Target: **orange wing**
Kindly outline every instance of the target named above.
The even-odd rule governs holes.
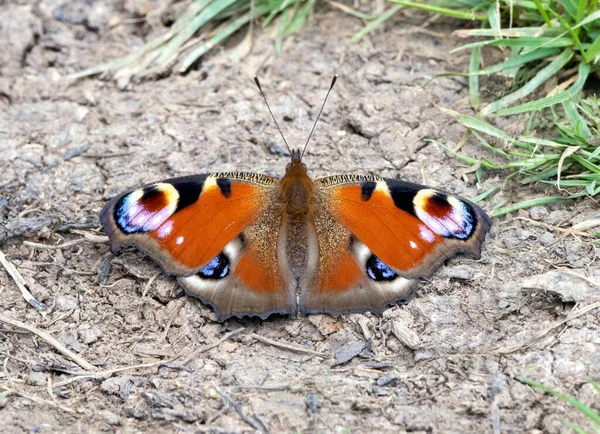
[[[327,312],[335,314],[348,311],[380,311],[390,302],[406,298],[415,279],[428,276],[447,259],[459,252],[466,252],[479,257],[484,239],[491,226],[489,218],[481,208],[466,200],[428,187],[396,180],[374,177],[336,176],[315,181],[318,203],[314,226],[318,245],[318,263],[313,277],[307,276],[301,287],[301,310],[305,312]]]
[[[295,311],[295,298],[292,287],[279,268],[277,245],[280,225],[279,199],[276,179],[256,174],[232,173],[219,173],[172,179],[142,187],[113,198],[102,210],[100,218],[110,239],[111,248],[114,252],[126,245],[134,245],[149,254],[166,272],[180,276],[180,281],[189,294],[197,297],[214,307],[220,320],[230,316],[256,315],[265,317],[274,312],[287,313]]]

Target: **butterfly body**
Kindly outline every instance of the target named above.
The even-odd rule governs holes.
[[[285,314],[326,312],[332,314],[367,311],[381,312],[388,304],[407,298],[417,278],[429,276],[443,261],[458,252],[467,252],[478,258],[491,222],[483,210],[466,200],[431,188],[401,181],[370,176],[341,175],[311,180],[298,150],[293,150],[291,159],[281,180],[253,173],[218,173],[176,178],[145,186],[115,197],[103,209],[100,217],[115,252],[125,245],[135,245],[157,261],[166,272],[177,276],[187,293],[212,306],[220,320],[233,316],[257,316],[264,318],[274,313]]]

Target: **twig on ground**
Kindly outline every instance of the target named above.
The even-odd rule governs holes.
[[[553,330],[572,320],[581,316],[595,309],[600,307],[600,302],[595,302],[573,312],[564,319],[559,321],[534,335],[533,337],[526,342],[512,345],[505,347],[499,347],[491,351],[490,354],[501,355],[508,354],[519,350],[528,348],[540,339]]]
[[[28,324],[12,319],[0,314],[0,321],[20,329],[26,330],[36,335],[45,341],[66,357],[76,363],[84,369],[94,371],[98,369],[95,366],[86,361],[85,359],[69,350],[65,347],[48,333]]]
[[[47,379],[47,390],[48,394],[53,402],[56,404],[58,404],[58,403],[55,396],[53,392],[52,383],[52,376],[48,376]]]
[[[134,154],[133,150],[127,152],[105,153],[98,154],[94,154],[86,153],[82,154],[82,157],[91,158],[103,159],[104,158],[111,158],[127,156]]]
[[[28,241],[23,241],[23,245],[34,248],[39,249],[51,250],[67,248],[78,244],[82,242],[87,241],[83,238],[80,239],[72,240],[59,244],[54,245],[48,244],[39,243]]]
[[[71,229],[70,232],[84,236],[85,239],[90,242],[100,244],[105,244],[109,243],[109,239],[107,236],[101,235],[96,235],[89,232],[77,229]]]
[[[257,340],[262,342],[279,348],[298,353],[304,354],[308,354],[324,358],[328,358],[329,356],[328,354],[315,351],[291,344],[278,342],[259,335],[252,332],[249,336]]]
[[[26,283],[24,279],[13,264],[7,260],[3,252],[0,251],[0,262],[7,272],[11,277],[17,286],[20,291],[23,298],[40,313],[45,314],[42,312],[48,308],[45,305],[36,300],[27,288]]]
[[[72,375],[76,375],[76,377],[68,379],[58,383],[53,384],[53,388],[61,387],[79,380],[88,379],[97,379],[111,376],[116,373],[131,370],[156,366],[170,363],[178,358],[181,355],[179,354],[168,360],[163,360],[155,362],[122,367],[96,372],[89,372],[85,371],[81,372],[68,372]]]
[[[542,227],[543,228],[552,231],[564,233],[568,235],[577,235],[585,237],[592,237],[596,236],[590,233],[586,232],[582,229],[575,228],[575,226],[568,228],[563,228],[545,223],[521,216],[513,217],[513,220],[519,220],[524,221],[534,226]]]
[[[43,325],[43,327],[47,329],[57,322],[65,319],[72,315],[75,311],[76,309],[74,308],[70,310],[59,315],[55,318],[50,320],[48,323]]]
[[[30,400],[37,403],[47,405],[58,408],[64,411],[71,413],[78,413],[77,409],[70,408],[51,401],[45,400],[36,396],[27,394],[16,389],[0,385],[0,390],[4,390],[6,392],[16,394],[22,397]]]
[[[147,294],[155,280],[162,274],[162,271],[159,271],[151,277],[148,280],[146,284],[141,297],[142,301],[146,298]]]
[[[185,432],[199,433],[222,434],[238,434],[238,431],[233,430],[229,430],[224,428],[208,424],[196,425],[192,425],[193,428],[182,424],[174,423],[173,422],[173,426]]]
[[[175,318],[178,314],[181,309],[185,304],[187,300],[184,296],[176,305],[166,325],[162,335],[158,340],[158,344],[166,339],[171,326]]]
[[[264,425],[258,421],[244,414],[242,410],[240,405],[233,400],[229,395],[217,386],[213,384],[213,388],[236,412],[244,422],[253,428],[263,433],[269,432]]]
[[[181,363],[182,365],[186,365],[194,359],[200,354],[204,352],[208,351],[218,346],[231,337],[246,329],[240,328],[230,332],[214,343],[208,345],[193,352],[184,359]]]
[[[240,386],[234,386],[230,389],[235,392],[242,391],[248,391],[255,390],[260,391],[267,392],[288,391],[292,393],[302,393],[306,391],[306,389],[299,387],[294,387],[288,384],[283,385],[265,386],[242,385]]]

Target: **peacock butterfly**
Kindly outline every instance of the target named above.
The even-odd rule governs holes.
[[[281,180],[256,173],[212,173],[171,179],[143,186],[115,197],[106,204],[100,215],[114,253],[125,245],[134,245],[148,254],[168,273],[176,275],[188,294],[213,307],[220,321],[230,317],[257,316],[263,319],[274,313],[291,314],[363,312],[368,311],[381,313],[388,304],[406,299],[417,279],[429,276],[447,259],[459,252],[465,252],[479,258],[484,239],[491,226],[490,219],[481,208],[469,201],[437,189],[403,181],[373,176],[339,175],[313,180],[309,177],[299,149],[293,149],[285,174]],[[278,129],[281,133],[256,76],[256,84]],[[319,113],[318,119],[338,76],[334,76]]]

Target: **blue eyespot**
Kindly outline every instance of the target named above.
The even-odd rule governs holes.
[[[399,276],[389,267],[373,254],[367,261],[366,267],[366,271],[369,278],[376,281],[390,281],[394,280]]]
[[[207,279],[221,279],[225,277],[229,274],[230,268],[230,262],[227,256],[222,252],[215,257],[197,273],[199,277]]]

